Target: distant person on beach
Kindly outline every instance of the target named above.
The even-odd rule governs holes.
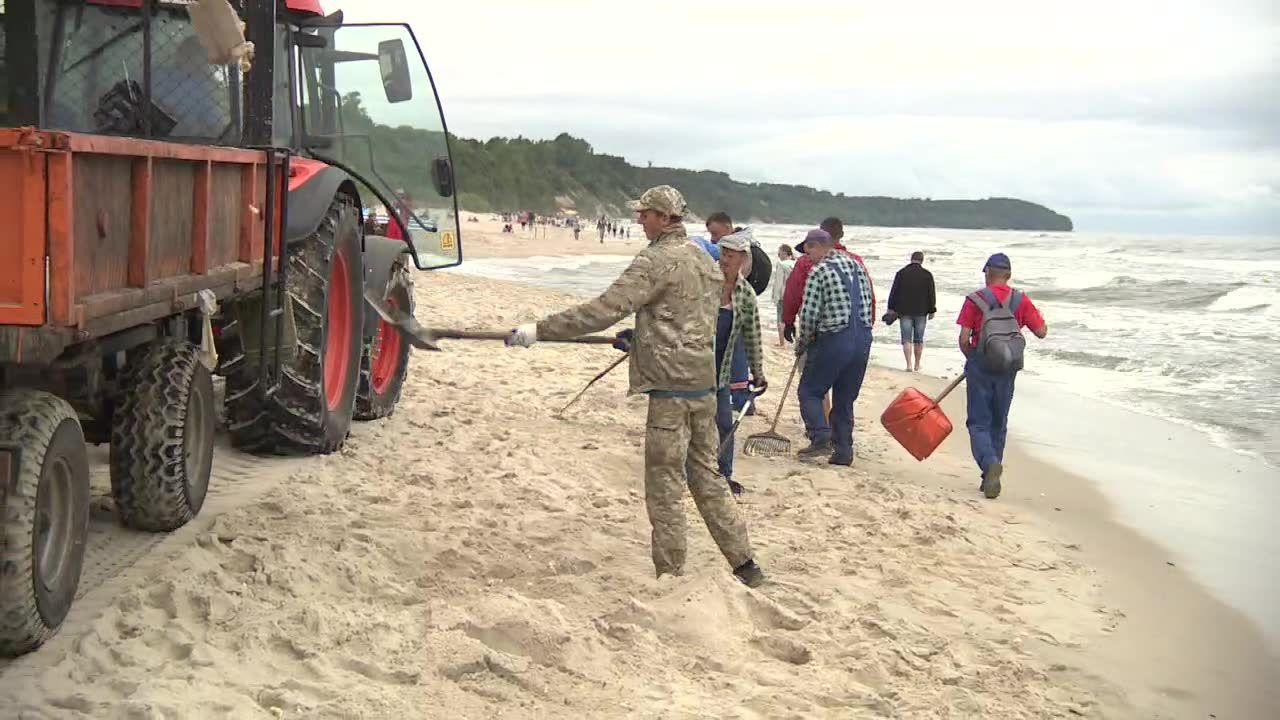
[[[958,345],[965,358],[965,374],[967,390],[967,424],[973,456],[981,472],[980,490],[989,500],[1000,496],[1008,418],[1014,393],[1016,374],[1022,369],[1025,339],[1020,330],[1026,326],[1037,338],[1045,339],[1048,325],[1028,295],[1008,285],[1011,275],[1011,261],[1005,253],[996,253],[984,264],[985,286],[967,296],[957,319],[960,329]]]
[[[803,457],[813,457],[830,452],[829,464],[847,466],[853,464],[853,408],[865,377],[871,345],[872,321],[870,279],[864,268],[845,253],[836,252],[834,238],[822,228],[808,232],[803,244],[813,266],[806,281],[795,339],[797,356],[806,356],[798,390],[802,418],[811,444],[798,453]],[[833,394],[829,422],[822,403],[829,391]]]
[[[718,211],[708,216],[705,225],[713,243],[718,243],[720,239],[734,232],[734,227],[731,218],[726,212]]]
[[[394,193],[393,207],[389,208],[386,237],[395,240],[405,240],[404,231],[401,226],[403,223],[406,227],[412,214],[409,208],[409,199],[405,190],[397,189]],[[395,219],[399,217],[399,223]]]
[[[572,225],[573,236],[575,241],[580,240],[581,226],[579,222],[574,221]]]
[[[778,265],[770,286],[772,299],[776,308],[776,314],[778,341],[780,347],[785,345],[783,315],[783,294],[790,274],[795,265],[795,255],[790,245],[782,244],[778,250]]]
[[[724,278],[715,338],[715,354],[717,373],[717,422],[720,443],[724,444],[724,450],[719,459],[719,470],[728,482],[732,494],[737,497],[743,493],[743,486],[733,480],[734,441],[731,436],[735,408],[731,397],[732,353],[726,353],[726,348],[744,346],[756,388],[767,387],[763,366],[763,352],[757,299],[753,289],[744,277],[750,258],[749,238],[742,234],[735,233],[721,238],[719,244],[719,262]]]
[[[630,354],[630,393],[649,395],[645,445],[645,497],[652,530],[652,556],[657,576],[682,574],[687,552],[683,498],[686,485],[716,544],[740,581],[753,588],[764,583],[764,574],[753,558],[745,519],[717,471],[716,370],[713,359],[719,301],[724,282],[722,273],[696,244],[689,242],[682,220],[689,212],[680,191],[665,185],[648,189],[639,200],[629,203],[650,242],[614,282],[596,299],[512,330],[506,345],[530,347],[540,339],[565,340],[605,329],[634,314],[636,328],[617,333],[617,346]]]
[[[887,306],[891,318],[896,318],[900,324],[900,334],[907,371],[919,371],[924,347],[926,323],[936,315],[936,291],[934,279],[931,272],[923,267],[924,255],[922,251],[915,251],[911,257],[911,262],[896,273],[887,302]]]

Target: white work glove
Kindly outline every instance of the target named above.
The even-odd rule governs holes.
[[[536,323],[528,323],[515,328],[505,340],[505,344],[509,347],[514,346],[530,347],[537,342],[537,328]]]

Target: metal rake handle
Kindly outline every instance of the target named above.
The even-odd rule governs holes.
[[[805,356],[800,354],[796,359],[782,394],[779,399],[779,405],[775,413],[769,432],[774,433],[780,420],[781,414],[785,405],[786,399],[789,395],[789,391],[796,374]]]
[[[598,381],[624,362],[629,358],[629,353],[625,353],[593,378],[569,403],[555,414],[562,415],[571,407]]]

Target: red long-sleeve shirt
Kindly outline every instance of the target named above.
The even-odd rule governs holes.
[[[794,325],[802,304],[805,286],[808,277],[814,267],[813,261],[806,255],[802,255],[796,262],[784,289],[783,302],[783,325]],[[851,252],[841,244],[837,243],[834,249],[847,255],[861,265],[866,273],[872,298],[871,317],[873,328],[877,317],[875,293],[870,273],[861,257]]]

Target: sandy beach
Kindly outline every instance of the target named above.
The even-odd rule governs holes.
[[[638,225],[631,225],[631,239],[608,237],[601,243],[593,220],[584,220],[579,239],[574,240],[571,228],[539,225],[535,231],[521,230],[519,224],[515,223],[513,233],[501,233],[503,223],[492,219],[493,214],[462,211],[462,247],[465,258],[512,258],[542,255],[589,254],[633,255],[645,246],[646,242]],[[473,216],[478,222],[468,222]]]
[[[556,411],[617,355],[613,349],[541,343],[530,350],[452,340],[443,353],[416,353],[400,409],[387,421],[359,425],[340,454],[296,462],[253,485],[87,589],[61,633],[37,653],[0,667],[0,716],[26,718],[446,718],[541,717],[1276,718],[1279,668],[1250,624],[1168,563],[1160,548],[1119,524],[1090,482],[1011,450],[1005,494],[995,503],[981,498],[968,452],[961,392],[943,404],[957,429],[934,458],[917,464],[877,424],[880,409],[910,383],[936,390],[934,381],[873,367],[857,406],[858,458],[853,469],[739,456],[736,477],[749,488],[742,504],[768,584],[753,591],[735,581],[688,501],[690,555],[685,577],[653,579],[642,493],[643,398],[627,397],[625,371],[607,376],[563,417]],[[418,315],[427,325],[506,329],[579,300],[567,295],[449,272],[418,275]],[[546,240],[503,235],[488,221],[464,225],[464,253],[474,258],[567,253],[633,254],[643,242],[597,241],[592,226],[575,242],[568,230],[551,228]],[[764,430],[780,398],[793,357],[770,343],[764,414],[743,421],[742,436]],[[799,444],[803,436],[792,396],[779,429]],[[109,494],[97,475],[95,495]]]

